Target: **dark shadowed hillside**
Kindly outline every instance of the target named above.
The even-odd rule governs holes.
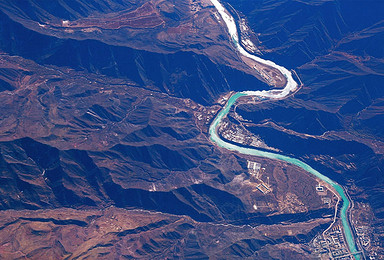
[[[0,128],[0,258],[59,259],[151,259],[311,259],[315,254],[309,246],[313,238],[325,230],[333,220],[337,199],[328,186],[322,194],[315,190],[320,181],[297,166],[277,161],[239,154],[216,146],[209,138],[208,128],[232,91],[269,89],[257,73],[240,58],[227,33],[222,20],[208,0],[143,1],[97,0],[43,1],[31,0],[19,1],[5,0],[0,2]],[[254,104],[241,102],[229,114],[228,125],[239,126],[277,151],[304,161],[346,187],[361,217],[370,225],[371,244],[379,254],[383,247],[382,227],[384,215],[384,130],[384,59],[384,29],[383,4],[379,1],[304,1],[294,0],[274,1],[222,0],[237,20],[242,18],[252,31],[243,31],[242,38],[248,33],[262,56],[295,71],[304,85],[297,93],[284,100]],[[260,177],[251,171],[249,162],[260,163]],[[366,217],[359,209],[363,207],[368,212]]]

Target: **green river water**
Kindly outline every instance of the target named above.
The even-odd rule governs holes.
[[[221,110],[212,123],[209,130],[211,140],[219,146],[224,148],[244,154],[251,155],[284,161],[297,166],[314,175],[332,186],[338,194],[343,204],[340,212],[340,216],[343,227],[344,235],[348,246],[351,253],[357,253],[356,245],[354,241],[354,236],[351,229],[348,218],[348,209],[350,205],[350,202],[345,192],[341,186],[326,176],[317,171],[307,164],[297,159],[275,153],[263,151],[252,148],[246,148],[226,142],[219,137],[217,133],[217,128],[221,121],[227,114],[232,106],[239,97],[248,95],[261,97],[265,99],[284,99],[299,88],[290,71],[283,67],[278,65],[273,62],[248,53],[239,43],[239,37],[235,20],[220,2],[219,0],[210,0],[218,12],[225,23],[229,34],[236,48],[240,54],[257,62],[274,68],[280,71],[285,77],[287,81],[283,90],[257,91],[246,91],[237,93],[230,98],[224,108]],[[355,259],[361,259],[360,254],[354,255]]]
[[[210,127],[209,131],[210,135],[210,139],[219,146],[225,148],[229,150],[236,151],[243,154],[251,155],[284,161],[297,166],[314,175],[320,179],[331,185],[336,191],[339,195],[343,203],[340,214],[341,219],[343,227],[345,237],[349,248],[352,253],[357,252],[356,246],[354,240],[354,239],[348,219],[348,210],[350,202],[341,186],[326,176],[317,171],[307,164],[297,159],[293,158],[283,155],[251,148],[247,148],[238,146],[227,142],[221,139],[217,133],[217,128],[221,121],[228,113],[231,107],[239,97],[248,95],[243,93],[237,93],[230,98],[225,106],[219,113],[214,120]],[[360,255],[355,255],[355,259],[360,259]]]

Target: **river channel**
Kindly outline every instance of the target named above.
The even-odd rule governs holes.
[[[239,39],[235,20],[218,0],[210,0],[221,16],[225,23],[232,40],[240,54],[252,59],[258,62],[274,68],[280,71],[287,78],[287,83],[283,89],[277,89],[266,91],[249,91],[239,92],[231,96],[222,110],[218,114],[210,126],[209,132],[211,141],[212,141],[221,147],[232,151],[236,151],[242,154],[250,155],[278,160],[293,164],[301,168],[332,186],[339,196],[343,203],[340,212],[340,216],[343,228],[344,235],[351,254],[358,252],[348,218],[348,210],[350,206],[350,202],[343,188],[339,184],[317,171],[307,164],[295,158],[279,154],[260,150],[253,148],[245,148],[225,141],[221,139],[217,132],[217,129],[223,118],[227,115],[230,110],[231,106],[235,103],[237,99],[243,96],[255,96],[270,100],[283,99],[298,89],[298,85],[292,76],[291,72],[285,68],[274,63],[274,62],[262,59],[247,52],[239,43]],[[354,254],[355,259],[361,259],[359,254]]]

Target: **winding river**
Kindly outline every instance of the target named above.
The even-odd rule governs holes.
[[[217,132],[217,129],[221,121],[228,113],[231,107],[239,97],[248,95],[261,97],[265,99],[275,100],[284,98],[298,89],[298,85],[292,76],[291,72],[285,68],[274,63],[274,62],[262,59],[256,56],[249,54],[239,43],[239,39],[235,20],[218,0],[210,0],[221,16],[225,23],[229,33],[236,47],[240,54],[261,63],[277,69],[286,77],[287,83],[283,89],[277,89],[266,91],[249,91],[239,92],[231,96],[222,110],[218,114],[212,123],[209,130],[211,140],[219,146],[224,148],[244,154],[284,161],[297,166],[314,175],[318,178],[332,186],[338,194],[343,203],[340,213],[341,220],[346,241],[350,251],[353,254],[358,252],[355,243],[354,238],[348,218],[348,210],[350,206],[350,202],[344,190],[340,185],[311,167],[307,164],[297,159],[283,155],[251,148],[247,148],[226,142],[220,138]],[[355,259],[360,259],[360,254],[354,254]]]

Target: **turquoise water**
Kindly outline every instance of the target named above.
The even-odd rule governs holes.
[[[268,152],[255,149],[241,147],[233,144],[228,143],[219,138],[217,134],[217,128],[223,117],[225,117],[231,107],[239,97],[247,95],[273,99],[279,99],[287,97],[291,93],[297,90],[298,86],[292,76],[291,72],[285,68],[276,64],[271,61],[262,59],[245,51],[239,43],[239,39],[235,20],[219,1],[220,0],[210,0],[217,10],[224,21],[227,27],[229,33],[235,46],[241,55],[248,57],[260,63],[274,68],[280,71],[287,79],[287,83],[283,90],[277,91],[247,91],[233,95],[228,101],[226,105],[217,116],[211,125],[209,130],[210,134],[210,139],[218,145],[218,146],[245,154],[269,158],[284,161],[298,166],[331,185],[339,195],[343,203],[340,213],[341,219],[346,240],[351,253],[355,253],[357,251],[350,225],[349,225],[347,213],[350,203],[342,187],[338,184],[320,173],[307,164],[297,159],[275,153]],[[360,255],[355,255],[355,259],[360,259]]]
[[[342,187],[338,184],[326,176],[325,176],[307,164],[297,159],[293,158],[283,155],[251,148],[242,147],[226,142],[219,137],[217,133],[217,128],[221,121],[228,113],[231,107],[239,97],[248,95],[243,93],[237,93],[228,100],[226,105],[219,113],[214,120],[210,127],[209,131],[210,135],[210,139],[219,146],[225,148],[229,150],[236,151],[243,154],[251,155],[284,161],[297,166],[312,174],[331,185],[336,191],[339,195],[343,203],[340,214],[344,232],[348,247],[352,253],[358,252],[357,251],[355,244],[353,235],[348,220],[347,213],[350,203]],[[355,255],[355,259],[360,259],[360,255]]]

